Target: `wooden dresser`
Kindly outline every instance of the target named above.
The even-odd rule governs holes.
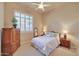
[[[1,41],[1,55],[4,56],[8,56],[13,55],[13,54],[17,49],[20,45],[20,30],[19,29],[11,28],[3,28],[2,30],[2,34],[1,38],[2,36]]]

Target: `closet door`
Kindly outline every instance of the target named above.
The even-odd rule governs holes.
[[[11,31],[11,27],[10,29],[6,28],[8,29],[3,28],[2,33],[2,37],[1,42],[2,40],[1,45],[1,54],[4,55],[11,55],[11,47],[12,47],[10,43],[12,39],[11,37],[12,37]]]
[[[18,48],[20,45],[20,30],[18,29],[16,29],[16,35],[15,33],[16,37],[16,44]]]
[[[12,35],[11,39],[12,37],[11,44],[12,48],[11,46],[11,52],[14,53],[15,52],[17,48],[16,43],[16,31],[14,27],[12,30]]]

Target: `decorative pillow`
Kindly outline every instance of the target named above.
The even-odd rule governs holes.
[[[47,32],[45,35],[49,37],[53,34],[51,32]]]
[[[56,37],[58,34],[59,36],[58,32],[49,31],[51,32],[47,32],[45,35],[49,37]]]

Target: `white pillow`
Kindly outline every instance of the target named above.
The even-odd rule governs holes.
[[[55,37],[59,34],[58,33],[50,32],[48,32],[44,35],[51,37]]]

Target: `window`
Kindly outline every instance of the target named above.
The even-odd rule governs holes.
[[[19,12],[15,12],[14,15],[15,19],[16,17],[17,23],[17,28],[20,28],[21,31],[32,31],[33,25],[32,27],[33,23],[32,20],[33,20],[32,16],[27,15]]]

